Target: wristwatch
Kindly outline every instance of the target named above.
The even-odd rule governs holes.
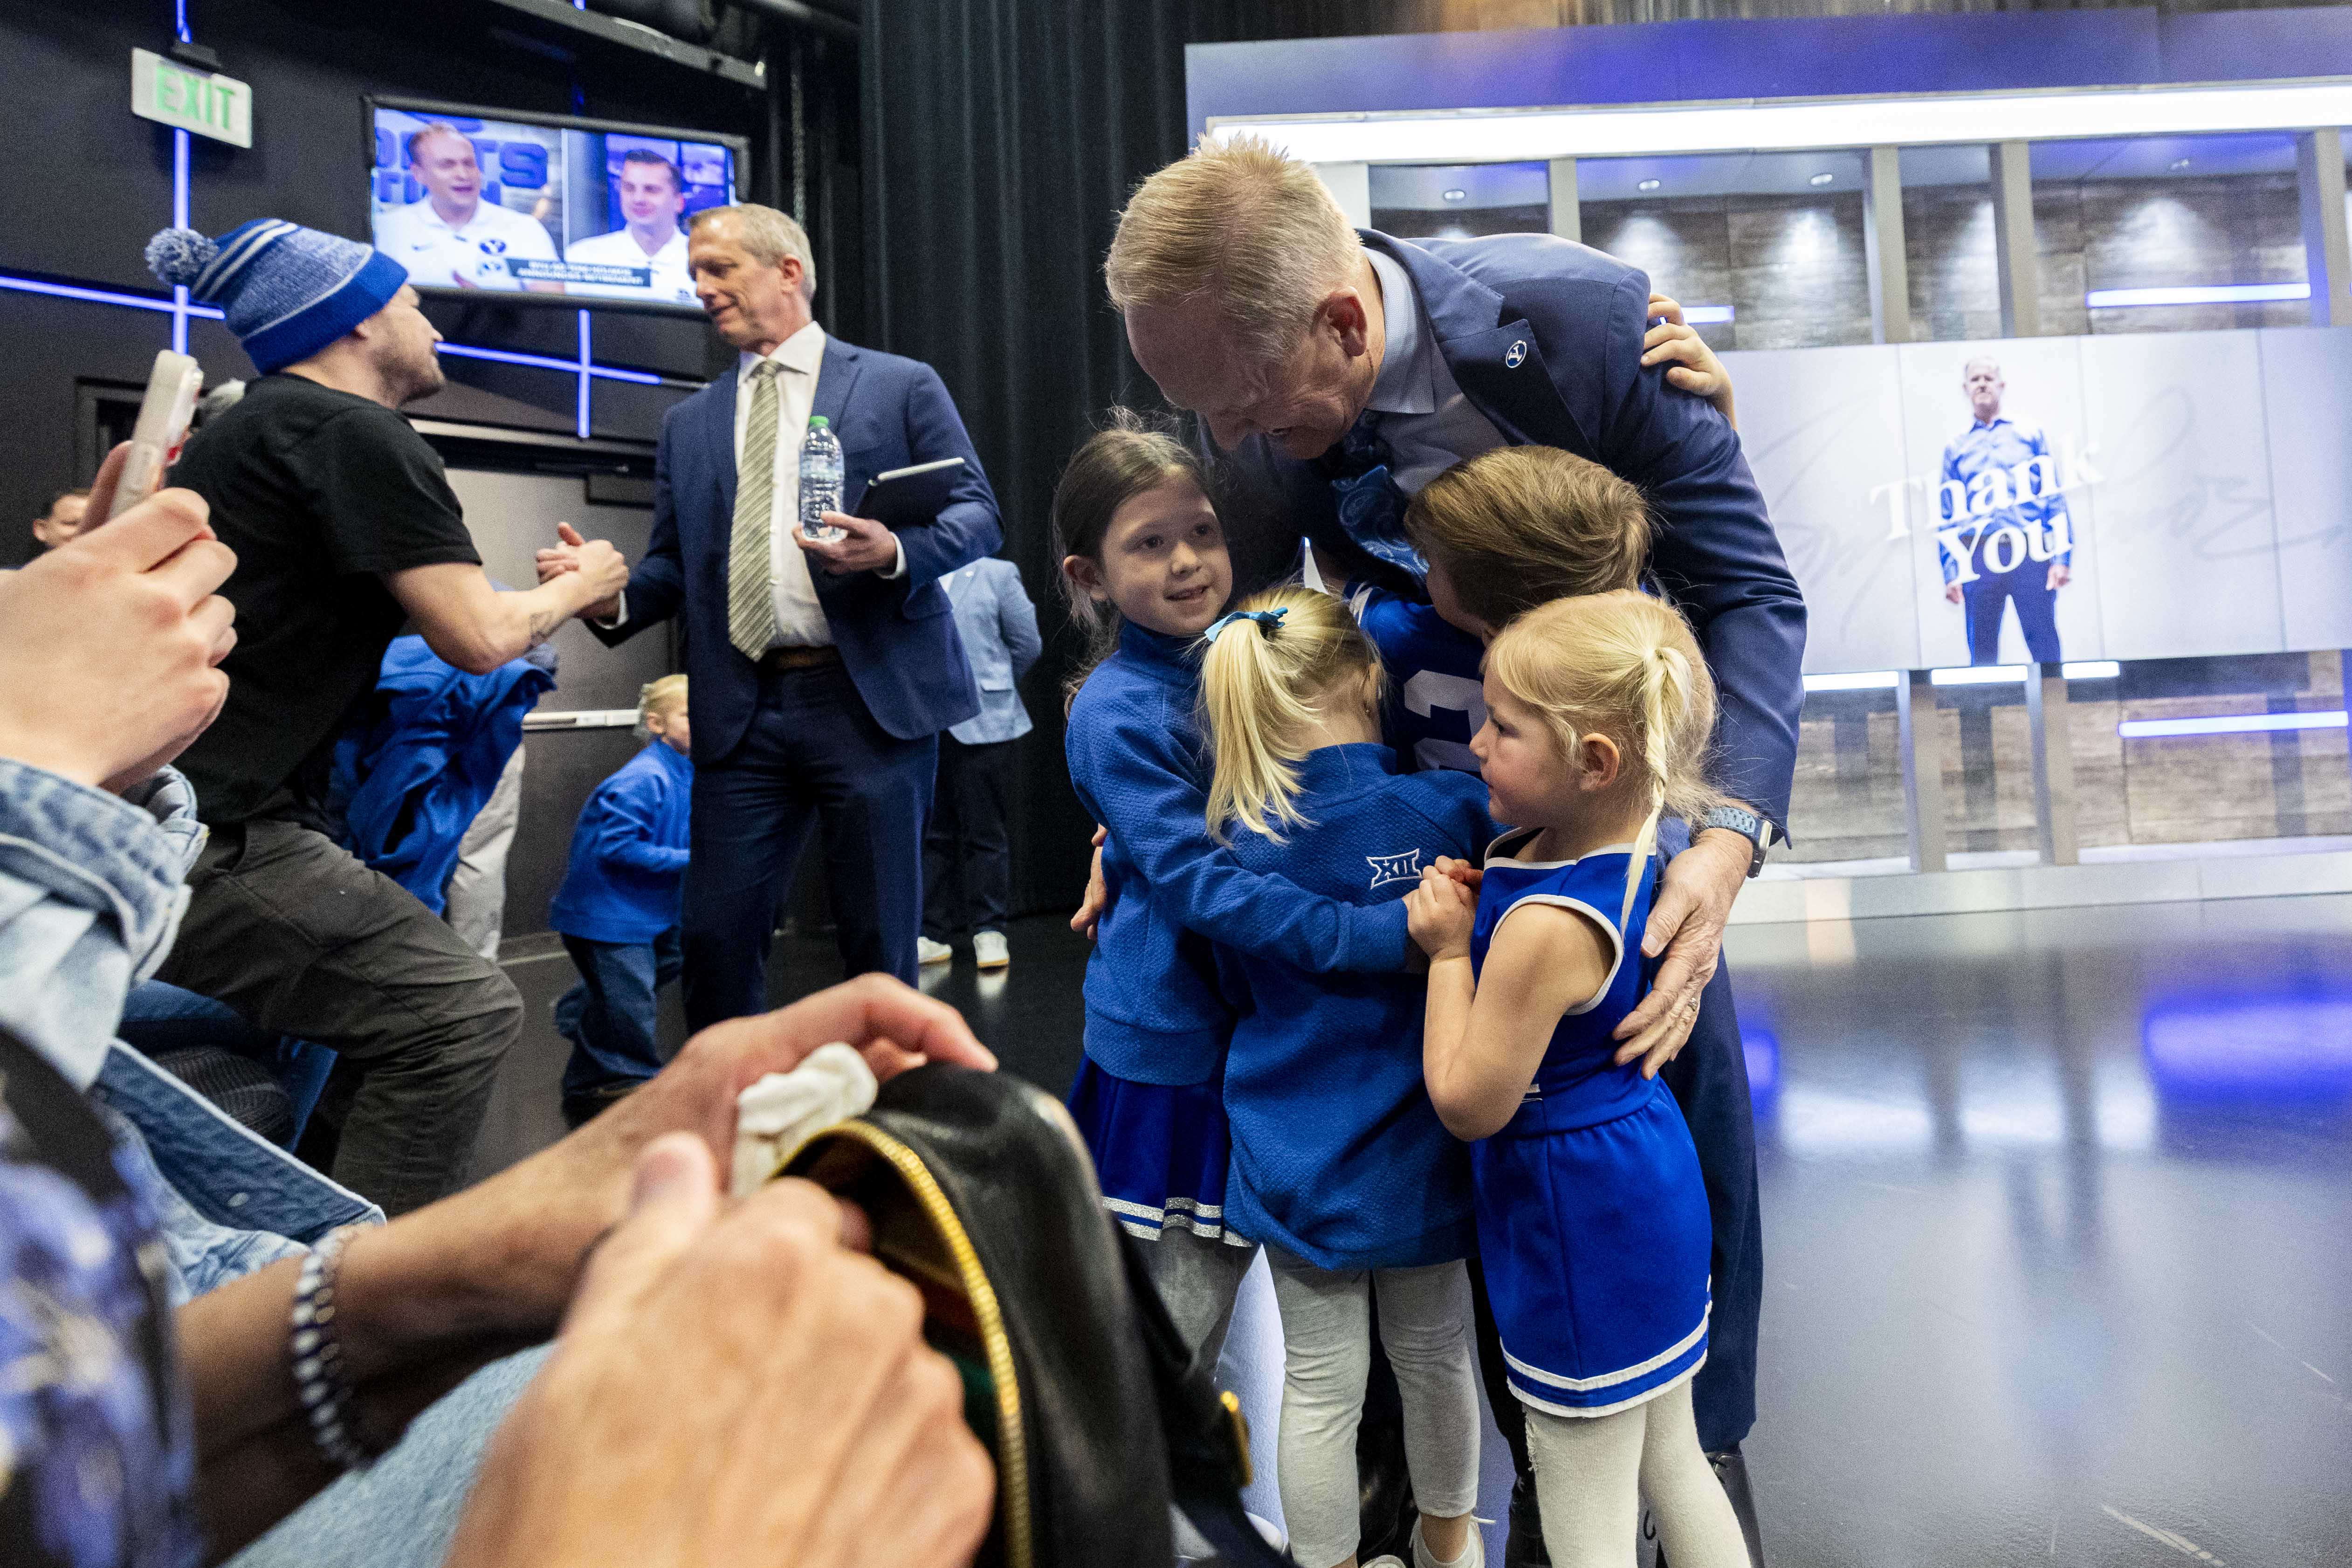
[[[1763,868],[1773,833],[1772,824],[1750,811],[1735,805],[1717,805],[1706,813],[1700,825],[1701,828],[1725,828],[1738,833],[1752,843],[1753,850],[1747,876],[1753,879]]]

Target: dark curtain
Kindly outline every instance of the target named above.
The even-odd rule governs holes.
[[[1023,689],[1038,732],[1019,743],[1012,813],[1016,912],[1070,909],[1083,887],[1090,827],[1070,789],[1063,759],[1061,686],[1079,651],[1055,592],[1046,514],[1058,470],[1103,409],[1119,402],[1157,404],[1156,393],[1130,360],[1099,276],[1118,211],[1133,184],[1186,150],[1183,47],[1192,42],[1408,30],[1439,26],[1440,0],[1279,5],[1262,0],[866,0],[862,38],[867,342],[932,363],[954,395],[1003,507],[1006,555],[1020,566],[1047,636],[1047,652]]]

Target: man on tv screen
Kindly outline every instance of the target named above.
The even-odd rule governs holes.
[[[559,252],[544,226],[530,215],[480,200],[485,180],[471,140],[451,124],[436,121],[411,133],[405,142],[412,173],[426,192],[422,198],[383,216],[374,226],[377,247],[404,266],[418,285],[562,293],[560,283],[521,284],[507,264],[513,259],[558,261]]]
[[[1964,366],[1963,390],[1972,407],[1972,426],[1946,447],[1939,501],[1945,516],[1937,539],[1948,600],[1963,607],[1972,665],[1996,665],[2005,605],[2013,600],[2030,658],[2051,663],[2062,659],[2054,612],[2056,593],[2071,580],[2071,521],[2055,461],[2042,429],[2001,416],[2005,384],[1999,364],[1990,357],[1978,356]]]
[[[686,202],[683,175],[675,162],[647,148],[629,148],[624,154],[618,183],[619,205],[625,226],[611,232],[577,240],[569,247],[566,258],[570,262],[650,269],[650,285],[644,288],[618,285],[575,285],[572,291],[638,298],[692,305],[698,303],[687,263],[688,239],[678,222]]]

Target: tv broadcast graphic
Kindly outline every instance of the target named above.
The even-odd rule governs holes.
[[[692,213],[733,200],[737,152],[725,142],[643,128],[584,128],[584,122],[532,117],[497,118],[421,104],[372,103],[371,211],[374,244],[406,267],[418,288],[544,295],[697,309],[686,259],[686,225]]]

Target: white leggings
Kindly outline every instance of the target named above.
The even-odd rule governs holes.
[[[1239,1288],[1255,1256],[1256,1248],[1195,1234],[1186,1226],[1170,1226],[1143,1247],[1146,1270],[1185,1344],[1212,1370],[1216,1366],[1229,1328]]]
[[[1381,1336],[1399,1384],[1408,1465],[1420,1512],[1437,1519],[1469,1513],[1477,1497],[1479,1415],[1469,1319],[1469,1282],[1464,1263],[1376,1271],[1325,1271],[1270,1247],[1266,1249],[1284,1335],[1286,1373],[1277,1447],[1279,1490],[1294,1556],[1304,1568],[1329,1568],[1355,1554],[1359,1545],[1360,1503],[1356,1444],[1370,1358],[1370,1297],[1378,1291]]]
[[[1537,1484],[1546,1546],[1554,1568],[1633,1568],[1641,1500],[1648,1498],[1665,1557],[1677,1568],[1751,1568],[1731,1502],[1698,1445],[1688,1380],[1648,1401],[1605,1416],[1563,1417],[1524,1405],[1528,1443]]]

